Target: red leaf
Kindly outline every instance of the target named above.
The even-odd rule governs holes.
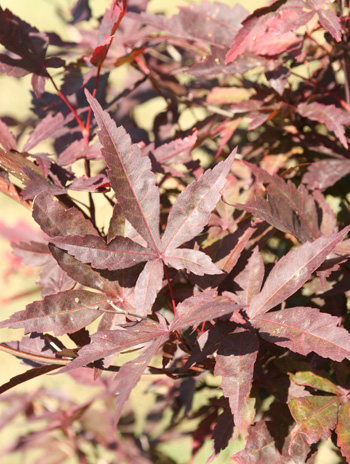
[[[60,373],[64,372],[68,372],[88,364],[97,360],[105,358],[111,355],[116,354],[135,346],[140,345],[144,345],[157,339],[162,338],[165,343],[168,330],[160,324],[154,321],[147,319],[140,322],[125,324],[115,330],[111,330],[99,331],[91,336],[92,343],[83,347],[79,352],[79,356],[61,370]]]
[[[120,369],[115,378],[116,384],[112,384],[113,391],[116,396],[116,400],[117,406],[115,415],[114,424],[117,425],[119,421],[123,405],[128,398],[132,390],[138,382],[142,374],[157,352],[160,347],[165,343],[168,338],[168,334],[163,334],[163,336],[158,337],[145,348],[140,356],[135,359],[124,364]]]
[[[158,163],[167,165],[168,164],[175,163],[175,164],[188,162],[192,160],[190,153],[191,149],[195,147],[194,146],[197,140],[197,132],[195,132],[189,136],[182,139],[176,139],[166,144],[164,144],[150,151],[154,158]]]
[[[1,120],[0,121],[0,143],[3,147],[5,150],[9,151],[13,149],[15,150],[17,145],[16,140],[14,136],[5,123]]]
[[[295,308],[289,308],[256,317],[251,321],[254,326],[259,329],[262,337],[271,342],[289,349],[302,355],[306,355],[313,351],[323,357],[332,359],[340,362],[345,358],[350,359],[350,335],[348,331],[338,326],[339,319],[326,313],[321,313],[318,309],[309,307],[297,307]]]
[[[239,297],[239,301],[247,305],[249,305],[253,297],[255,297],[260,291],[264,276],[265,269],[264,268],[264,264],[260,252],[257,246],[253,251],[253,252],[248,262],[243,271],[238,274],[235,278],[235,282],[239,284],[242,290],[234,292]]]
[[[251,318],[266,312],[281,303],[298,290],[311,276],[314,271],[325,261],[328,256],[342,240],[349,230],[349,226],[338,233],[327,237],[322,237],[311,243],[306,243],[296,249],[290,251],[287,255],[283,256],[273,268],[268,276],[260,293],[252,299],[248,312]]]
[[[146,315],[149,309],[150,309],[154,302],[158,293],[162,286],[162,281],[164,272],[162,260],[158,259],[152,261],[148,261],[140,275],[137,281],[135,289],[135,313],[142,316]]]
[[[30,200],[34,198],[42,193],[53,195],[64,195],[67,191],[66,189],[59,185],[54,184],[43,177],[42,173],[38,173],[33,170],[24,167],[23,171],[29,179],[24,181],[25,187],[22,192],[22,200]]]
[[[341,33],[342,31],[340,18],[336,14],[329,6],[333,2],[330,0],[308,0],[307,2],[310,7],[314,8],[317,12],[318,17],[321,24],[333,37],[337,42],[341,42]],[[316,3],[316,8],[314,7]]]
[[[46,67],[58,67],[63,65],[64,61],[60,59],[50,60],[46,60],[45,57],[49,41],[48,36],[44,33],[40,33],[38,30],[16,16],[8,9],[4,10],[0,7],[0,43],[9,51],[21,58],[13,58],[7,55],[0,55],[0,71],[16,77],[20,77],[32,72],[36,79],[32,80],[33,87],[37,97],[39,98],[44,89],[42,80],[47,78]]]
[[[274,36],[277,38],[271,43],[270,55],[281,53],[280,46],[278,38],[285,35],[286,33],[294,31],[308,23],[314,16],[317,13],[320,22],[325,29],[328,30],[337,41],[341,41],[341,31],[340,20],[333,11],[329,9],[330,0],[308,0],[304,1],[300,0],[279,0],[272,3],[270,6],[262,8],[256,10],[242,22],[242,27],[235,36],[229,51],[226,56],[226,63],[232,62],[249,48],[254,49],[255,44],[262,42],[268,37]],[[277,46],[275,51],[273,47],[274,43]]]
[[[236,206],[264,220],[275,227],[284,232],[288,232],[296,236],[302,242],[310,241],[314,240],[320,236],[318,224],[318,214],[315,202],[309,194],[304,186],[300,185],[298,188],[290,181],[285,182],[282,178],[275,174],[272,176],[264,170],[257,167],[249,163],[245,162],[261,182],[268,184],[266,188],[267,196],[266,200],[261,197],[255,197],[244,204]]]
[[[67,130],[64,124],[65,123],[63,115],[61,113],[57,113],[54,117],[49,113],[45,118],[40,121],[28,138],[23,148],[23,151],[27,152],[34,148],[38,143],[51,137],[58,137],[64,134]]]
[[[349,113],[342,109],[338,108],[333,105],[324,105],[317,102],[308,103],[302,103],[298,105],[297,110],[300,115],[309,119],[315,121],[325,124],[329,131],[333,131],[345,148],[348,148],[348,144],[345,135],[344,125],[350,125],[350,117]]]
[[[303,177],[303,182],[307,184],[310,189],[315,189],[324,190],[334,185],[337,181],[341,179],[350,173],[350,160],[345,158],[343,159],[329,159],[318,161],[314,163],[308,167],[308,171]]]
[[[156,180],[155,176],[151,171],[151,164],[149,159],[142,156],[140,150],[137,145],[132,145],[130,138],[123,127],[117,127],[115,123],[94,98],[86,91],[87,98],[94,112],[95,117],[100,129],[98,136],[103,147],[102,153],[109,169],[109,177],[118,202],[122,208],[125,216],[131,224],[155,251],[159,250],[160,245],[159,228],[159,213],[160,209],[159,192],[155,184]]]
[[[228,398],[235,425],[240,433],[242,426],[242,415],[245,405],[245,401],[250,392],[253,378],[254,366],[257,357],[258,349],[258,340],[254,332],[240,327],[238,327],[233,332],[225,336],[221,342],[217,354],[214,375],[222,376],[221,386],[224,396]]]
[[[193,181],[179,196],[175,202],[169,215],[166,229],[162,238],[163,248],[163,253],[166,253],[168,249],[173,249],[190,240],[201,232],[209,220],[211,212],[214,208],[220,198],[220,191],[224,186],[226,181],[226,177],[229,171],[235,155],[235,150],[226,160],[221,162],[212,170],[207,170],[197,181]]]
[[[216,456],[223,450],[227,447],[230,442],[232,438],[234,426],[233,418],[231,412],[228,408],[225,408],[223,412],[218,416],[215,426],[213,434],[213,438],[214,442],[213,444],[214,452],[212,457]],[[211,462],[213,460],[210,458],[207,462]]]
[[[242,305],[235,305],[229,298],[223,297],[215,297],[216,289],[212,289],[203,292],[195,296],[188,298],[177,306],[176,310],[176,314],[169,327],[171,331],[174,331],[198,325],[199,323],[220,317],[234,312],[234,310],[242,307]]]
[[[223,239],[219,250],[215,260],[215,264],[223,271],[227,274],[230,273],[236,264],[244,248],[255,231],[256,230],[255,226],[249,223],[239,228],[232,234],[227,235]],[[217,280],[221,279],[220,275]]]
[[[162,31],[174,36],[209,44],[220,48],[229,46],[232,40],[232,36],[238,29],[242,20],[247,16],[248,12],[244,7],[238,4],[231,8],[228,5],[215,3],[211,4],[203,0],[198,6],[194,4],[187,7],[179,7],[179,13],[167,19],[165,16],[146,13],[137,14],[129,13],[129,17],[147,24],[154,26]]]
[[[287,452],[285,440],[283,437],[276,437],[272,435],[269,429],[271,422],[261,421],[249,428],[247,438],[246,436],[247,445],[243,450],[233,455],[230,459],[236,464],[263,464],[267,463],[290,464],[290,457]]]
[[[110,43],[122,17],[124,11],[123,7],[119,2],[119,0],[113,0],[113,3],[110,9],[107,8],[101,21],[100,26],[98,38],[98,45],[95,49],[90,60],[93,65],[98,66],[102,64],[106,56],[108,49]]]
[[[82,234],[99,235],[98,234],[91,221],[85,218],[83,214],[76,208],[65,209],[60,202],[45,193],[42,193],[35,198],[33,209],[33,217],[45,233],[51,237],[57,236],[76,235]]]
[[[222,272],[212,261],[209,256],[204,253],[200,251],[183,248],[179,249],[168,249],[164,255],[164,262],[169,265],[176,269],[180,269],[184,268],[188,271],[193,273],[197,275],[206,275],[221,274]]]
[[[42,266],[46,264],[50,261],[50,251],[46,243],[40,242],[28,241],[30,242],[18,242],[12,244],[13,252],[16,256],[20,257],[23,264],[33,266]]]
[[[225,62],[226,64],[235,61],[239,55],[243,54],[247,49],[251,45],[259,38],[264,35],[269,21],[269,18],[266,16],[256,17],[251,15],[243,21],[241,29],[237,33],[234,37],[233,41],[228,52],[227,51]]]
[[[72,290],[47,296],[42,301],[36,301],[28,305],[24,311],[20,311],[14,314],[7,320],[0,323],[0,327],[20,328],[24,328],[26,332],[37,332],[41,333],[49,331],[53,331],[57,336],[75,332],[91,323],[101,315],[101,311],[86,308],[86,305],[97,306],[101,309],[110,309],[106,296],[84,290]]]
[[[60,366],[56,364],[52,364],[50,365],[44,365],[39,367],[35,367],[21,374],[12,377],[9,381],[4,384],[0,386],[0,394],[4,393],[10,389],[39,376],[43,375],[58,369]]]
[[[127,268],[148,260],[158,258],[153,252],[128,238],[118,236],[107,244],[101,237],[93,235],[70,235],[65,237],[55,237],[49,240],[56,246],[65,250],[81,262],[90,264],[97,269],[103,269],[114,270]]]
[[[39,176],[43,176],[39,168],[35,164],[20,153],[16,152],[10,152],[0,148],[0,168],[13,175],[22,181],[28,181],[29,177],[25,170],[27,169],[38,174]]]
[[[218,321],[218,323],[198,337],[194,346],[186,363],[185,368],[186,370],[195,363],[199,363],[203,361],[210,355],[217,351],[221,341],[231,332],[234,330],[235,326],[234,324],[227,321]]]

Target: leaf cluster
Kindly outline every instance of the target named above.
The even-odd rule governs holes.
[[[162,444],[190,434],[192,441],[192,463],[208,439],[214,439],[211,459],[222,457],[240,441],[242,450],[230,453],[234,463],[313,463],[319,441],[331,438],[346,462],[350,462],[349,422],[350,322],[347,306],[349,288],[349,182],[350,69],[348,11],[342,3],[325,0],[279,0],[250,14],[244,7],[205,2],[183,7],[172,18],[149,13],[146,1],[113,0],[97,24],[87,0],[78,0],[66,20],[80,32],[69,43],[54,33],[40,32],[6,9],[0,8],[0,71],[15,78],[32,74],[32,117],[27,120],[3,118],[0,122],[0,191],[32,210],[32,216],[43,232],[20,240],[12,230],[13,253],[26,265],[41,268],[37,283],[43,296],[0,323],[1,328],[23,329],[26,335],[19,341],[2,343],[0,349],[22,359],[31,368],[0,387],[1,393],[45,373],[68,374],[83,385],[99,385],[100,393],[85,405],[66,399],[61,407],[45,408],[46,391],[26,395],[6,394],[1,398],[10,408],[3,425],[24,414],[28,422],[45,420],[48,425],[14,442],[4,452],[25,451],[31,447],[57,451],[55,463],[68,458],[57,443],[64,441],[81,462],[107,451],[111,462],[176,462],[163,451]],[[134,414],[128,401],[132,391],[146,376],[156,399],[145,421],[142,441],[136,435]],[[166,109],[157,113],[150,126],[139,120],[135,108],[160,97]],[[127,69],[122,85],[116,88],[114,79]],[[44,90],[48,80],[55,93]],[[94,406],[101,400],[105,414]],[[38,150],[47,141],[47,154]],[[60,85],[51,68],[62,76]]]

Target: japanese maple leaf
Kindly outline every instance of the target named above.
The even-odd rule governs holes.
[[[198,235],[209,221],[211,212],[220,198],[220,191],[224,187],[228,173],[234,157],[234,152],[224,161],[220,163],[212,170],[207,170],[198,180],[191,183],[179,196],[172,207],[164,234],[160,238],[159,227],[160,199],[155,176],[151,169],[151,163],[148,157],[143,157],[138,146],[131,143],[130,137],[123,127],[117,127],[115,123],[90,94],[86,92],[100,130],[98,134],[102,147],[102,154],[109,169],[109,178],[117,200],[126,218],[147,244],[147,248],[126,237],[117,236],[107,244],[104,239],[98,236],[84,235],[51,238],[51,242],[83,263],[88,263],[96,269],[116,270],[131,267],[138,263],[147,262],[138,279],[135,289],[135,305],[137,314],[144,315],[152,305],[162,284],[164,265],[169,265],[177,269],[185,269],[197,275],[218,274],[222,272],[204,252],[179,247]]]
[[[226,63],[233,62],[248,49],[253,49],[261,41],[270,40],[270,55],[281,53],[281,44],[280,39],[285,40],[285,34],[289,32],[293,32],[306,24],[317,14],[319,22],[334,38],[337,42],[341,40],[341,27],[340,20],[332,9],[329,8],[330,0],[277,0],[267,7],[257,9],[242,22],[242,26],[235,35],[229,51],[226,56]],[[290,42],[289,39],[285,45],[285,49],[288,49]],[[256,47],[259,54],[259,46]]]
[[[60,67],[65,63],[62,59],[54,57],[50,58],[46,58],[46,54],[49,43],[49,38],[47,34],[39,32],[36,28],[31,26],[7,9],[3,10],[0,6],[0,42],[8,51],[16,54],[20,58],[14,58],[8,55],[0,54],[0,71],[12,76],[21,77],[32,72],[32,86],[37,97],[40,97],[44,90],[45,86],[45,82],[48,76],[46,68],[51,67]]]
[[[93,65],[97,66],[101,65],[105,58],[107,54],[110,44],[117,29],[126,11],[126,1],[114,0],[112,5],[110,9],[107,8],[101,22],[97,41],[98,43],[96,47],[93,52],[92,56],[90,60]]]

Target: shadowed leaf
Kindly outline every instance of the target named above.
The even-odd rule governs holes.
[[[350,335],[348,331],[342,327],[338,327],[338,318],[325,313],[321,313],[318,309],[309,307],[294,308],[289,308],[267,314],[254,317],[251,322],[257,328],[259,328],[261,336],[271,342],[284,347],[301,354],[306,355],[313,351],[323,357],[332,359],[340,362],[345,358],[350,359]]]
[[[327,237],[322,237],[311,243],[306,243],[298,248],[290,251],[287,255],[283,256],[273,268],[266,280],[261,292],[252,299],[248,312],[251,318],[263,313],[281,303],[298,290],[311,276],[314,271],[325,261],[328,256],[342,240],[350,228],[346,227],[340,232]]]
[[[220,344],[217,354],[214,374],[222,377],[221,387],[223,391],[224,396],[228,398],[235,425],[240,433],[242,426],[242,415],[245,405],[245,401],[250,392],[253,378],[254,366],[258,352],[258,339],[253,331],[238,327],[235,331],[225,336]]]

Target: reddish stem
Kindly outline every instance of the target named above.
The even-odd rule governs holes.
[[[325,91],[330,95],[337,100],[344,109],[348,111],[350,110],[349,105],[341,98],[333,92],[328,89],[318,82],[311,78],[306,78],[299,74],[293,71],[290,71],[291,74],[310,83],[311,84]]]
[[[52,84],[60,97],[65,103],[68,107],[74,116],[82,132],[83,136],[84,136],[85,131],[85,127],[83,123],[75,110],[64,95],[58,88],[53,79],[51,75],[47,72],[49,78]]]
[[[176,307],[175,300],[172,287],[169,276],[167,269],[164,263],[163,262],[164,272],[167,279],[170,293],[174,315],[176,315]]]
[[[110,37],[109,42],[105,50],[102,58],[98,66],[97,72],[94,89],[92,95],[94,98],[96,95],[98,86],[101,72],[102,65],[106,58],[109,50],[114,38],[115,33],[117,30],[121,22],[127,11],[127,0],[122,0],[123,7],[118,19],[114,25]],[[87,140],[88,141],[90,130],[91,120],[92,108],[90,107],[89,109],[86,126]]]

